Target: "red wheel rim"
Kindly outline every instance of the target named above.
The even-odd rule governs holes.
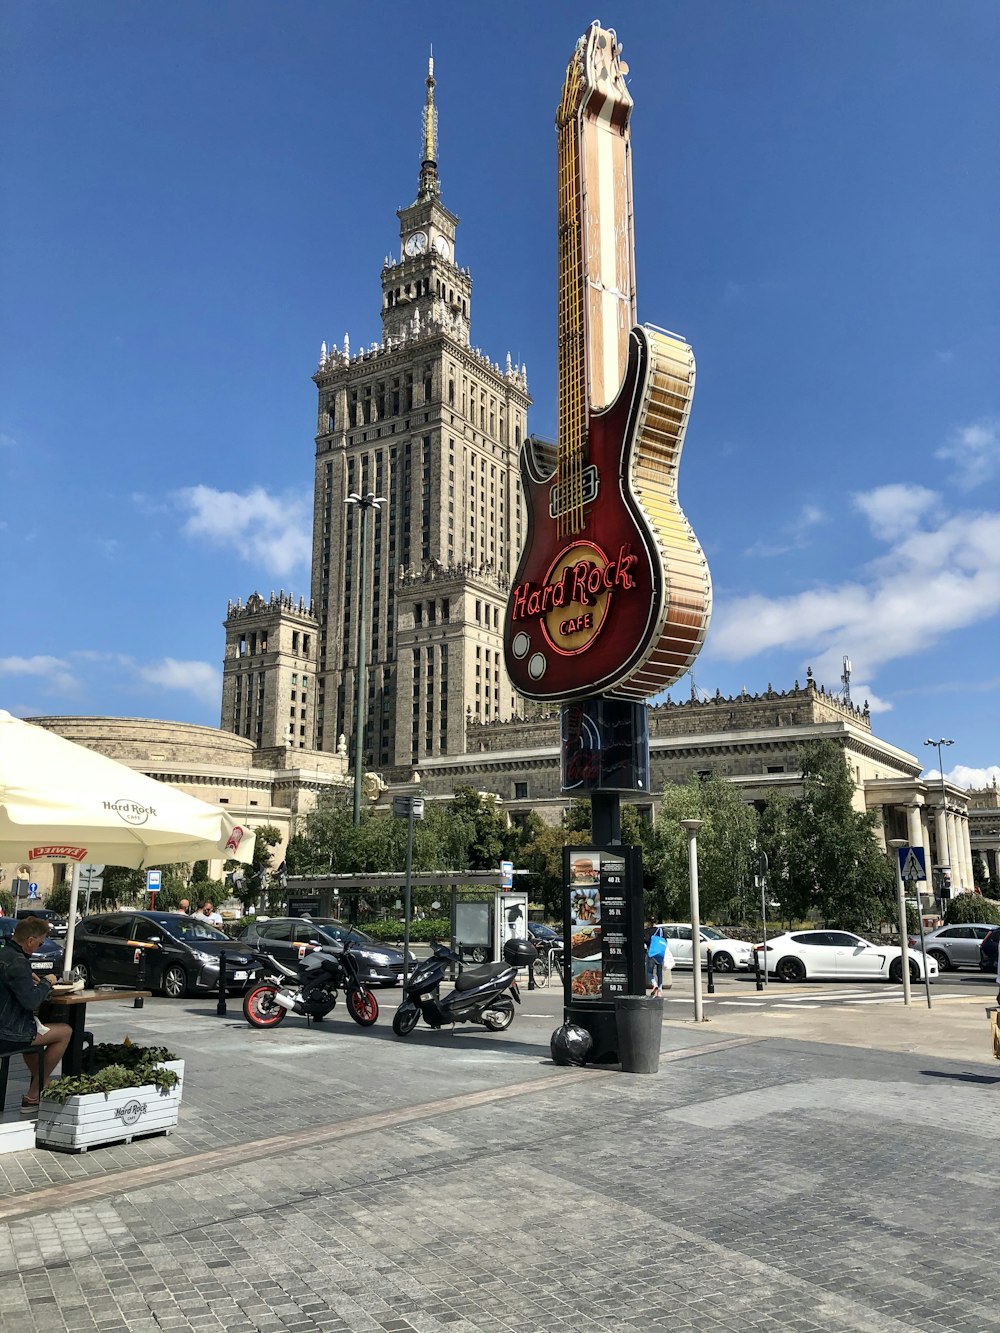
[[[349,998],[349,1002],[355,1015],[366,1023],[372,1023],[376,1021],[378,1016],[378,1006],[374,994],[370,991],[355,990]]]

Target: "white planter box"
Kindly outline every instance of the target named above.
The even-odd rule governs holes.
[[[36,1146],[71,1152],[82,1152],[93,1146],[114,1142],[130,1142],[133,1138],[168,1132],[177,1123],[183,1084],[184,1060],[162,1062],[164,1066],[178,1073],[178,1083],[164,1095],[154,1084],[113,1091],[108,1094],[98,1093],[70,1097],[62,1104],[42,1097],[35,1128]]]

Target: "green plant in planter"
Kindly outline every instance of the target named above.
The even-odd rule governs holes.
[[[55,1079],[44,1090],[41,1095],[43,1099],[52,1100],[62,1104],[71,1097],[101,1093],[107,1098],[111,1092],[153,1084],[163,1096],[179,1082],[177,1073],[151,1060],[128,1068],[124,1065],[109,1065],[97,1072]]]
[[[111,1065],[121,1065],[128,1069],[135,1069],[142,1065],[151,1063],[156,1064],[179,1059],[176,1054],[161,1046],[144,1046],[133,1043],[127,1036],[122,1043],[100,1043],[95,1046],[93,1052],[93,1065],[95,1073]]]

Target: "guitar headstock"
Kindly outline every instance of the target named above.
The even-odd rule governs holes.
[[[613,29],[604,29],[595,21],[581,38],[577,48],[582,88],[581,106],[587,107],[593,102],[605,104],[605,115],[610,114],[610,118],[617,120],[623,115],[627,118],[633,102],[625,82],[630,67],[621,59],[622,48]]]

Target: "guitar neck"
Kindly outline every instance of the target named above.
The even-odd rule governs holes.
[[[586,465],[588,416],[613,401],[620,387],[626,368],[629,333],[636,321],[630,138],[629,119],[632,103],[623,78],[628,68],[621,62],[615,34],[594,24],[579,42],[568,67],[557,117],[559,298],[558,303],[558,465],[560,480],[558,519],[561,536],[580,531],[584,525],[584,470]]]

